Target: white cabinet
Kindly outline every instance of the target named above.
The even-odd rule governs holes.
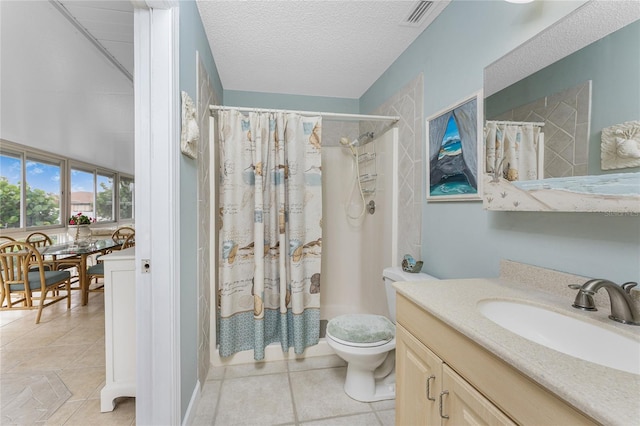
[[[396,424],[403,425],[516,425],[510,419],[424,345],[398,324],[396,336],[397,341],[396,354],[397,370],[396,397]]]
[[[136,392],[136,369],[135,279],[135,247],[115,252],[101,257],[104,264],[105,341],[106,383],[101,392],[101,411],[105,412],[114,410],[114,399],[118,397],[134,397]]]

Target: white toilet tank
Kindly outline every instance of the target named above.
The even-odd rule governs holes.
[[[383,276],[387,298],[387,301],[390,314],[390,319],[395,325],[396,319],[396,292],[393,286],[393,282],[412,281],[437,280],[435,277],[424,273],[412,273],[403,271],[401,266],[396,266],[392,267],[388,267],[383,270]]]

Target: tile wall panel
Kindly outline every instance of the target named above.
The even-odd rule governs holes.
[[[377,115],[393,115],[401,117],[398,123],[399,139],[399,183],[398,193],[399,206],[398,245],[399,265],[404,254],[410,254],[417,259],[421,259],[421,213],[423,197],[422,179],[423,171],[423,109],[424,85],[423,76],[421,72],[417,77],[400,90],[374,111],[370,114]],[[388,124],[380,122],[363,122],[360,126],[360,131],[380,131]]]
[[[210,213],[211,209],[210,184],[210,159],[211,155],[209,141],[210,134],[209,121],[210,116],[209,105],[218,103],[207,72],[198,54],[197,100],[196,100],[200,138],[198,144],[198,238],[198,307],[198,379],[201,385],[205,383],[209,369],[211,345],[210,338],[210,319],[212,302],[210,282],[213,277],[210,261],[210,250],[216,250],[210,246]]]

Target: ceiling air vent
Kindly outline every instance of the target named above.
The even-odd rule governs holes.
[[[413,26],[418,26],[422,24],[423,18],[427,15],[427,11],[433,6],[434,1],[418,1],[411,10],[407,17],[402,21],[402,25]]]

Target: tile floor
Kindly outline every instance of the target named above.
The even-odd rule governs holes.
[[[44,309],[40,325],[35,323],[36,311],[0,311],[0,425],[135,425],[135,398],[118,398],[114,412],[100,413],[100,391],[105,383],[104,336],[104,306],[102,293],[91,293],[88,306],[81,306],[78,293],[74,291],[71,311],[67,311],[64,301]],[[345,395],[342,388],[346,371],[345,363],[336,356],[310,358],[303,361],[282,361],[211,368],[194,415],[193,425],[256,425],[390,425],[395,425],[395,400],[370,403],[357,402]]]
[[[202,395],[195,414],[194,425],[213,425],[218,426],[239,425],[315,425],[319,426],[340,425],[374,425],[393,426],[395,422],[395,400],[370,403],[361,403],[350,398],[342,391],[346,370],[345,363],[336,356],[308,358],[303,361],[283,361],[212,368],[202,391]]]
[[[135,398],[119,398],[114,412],[100,413],[100,391],[105,383],[104,305],[103,293],[91,293],[88,305],[80,306],[80,292],[72,292],[72,308],[67,312],[64,300],[44,309],[40,324],[35,324],[36,310],[0,311],[0,425],[135,425]]]

